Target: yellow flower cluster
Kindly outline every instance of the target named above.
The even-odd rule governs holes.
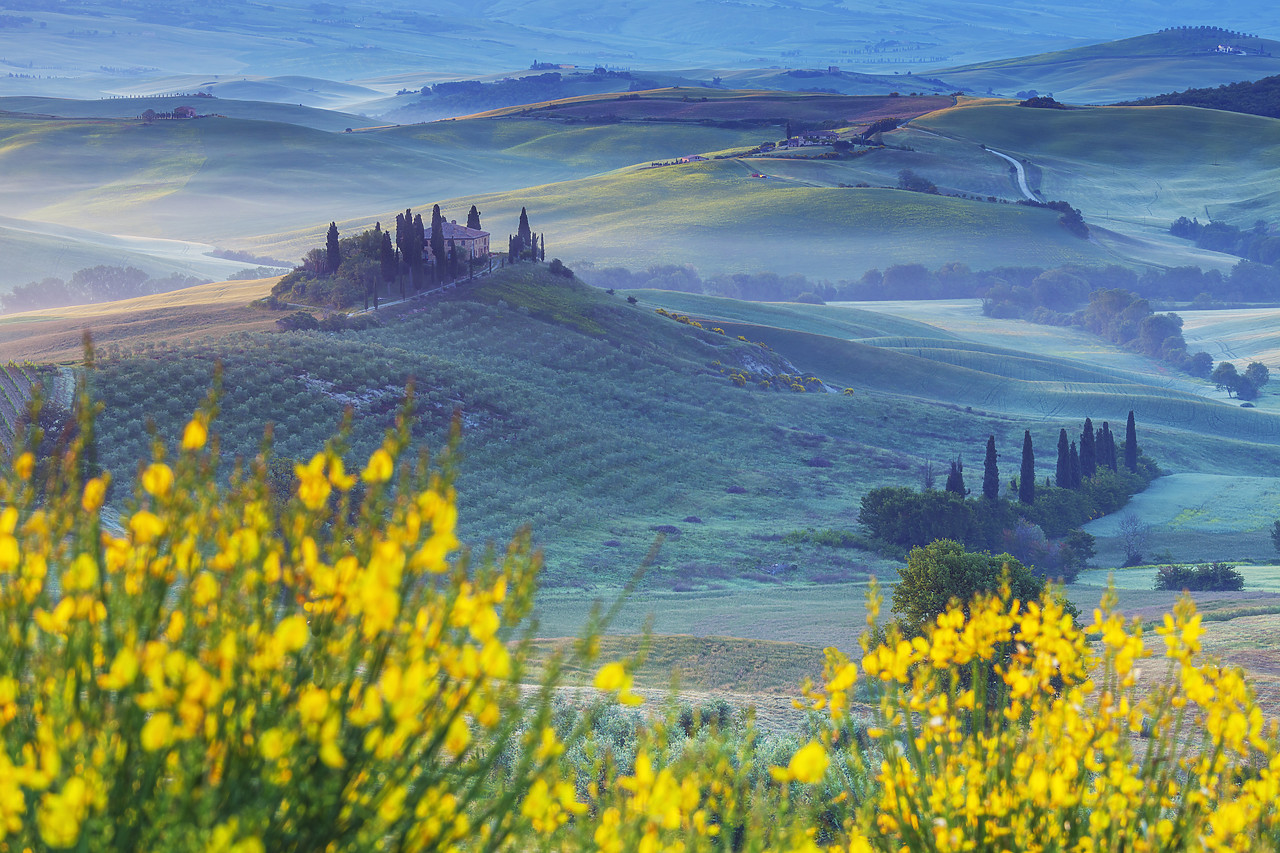
[[[346,470],[341,436],[295,471],[296,488],[273,495],[263,457],[220,481],[210,425],[216,394],[190,421],[171,455],[160,446],[142,469],[118,529],[103,523],[112,478],[87,469],[84,438],[92,435],[91,406],[80,397],[80,438],[51,458],[20,452],[0,484],[0,853],[11,850],[324,851],[595,851],[611,853],[951,851],[1280,850],[1280,749],[1241,672],[1203,660],[1195,608],[1185,600],[1158,627],[1165,679],[1141,675],[1156,666],[1140,625],[1123,620],[1109,596],[1083,629],[1050,597],[1024,604],[1003,591],[940,614],[920,638],[907,639],[893,628],[854,659],[829,648],[822,683],[804,688],[817,725],[801,745],[766,752],[753,726],[732,733],[708,726],[673,739],[674,720],[643,722],[630,751],[617,753],[594,736],[589,712],[569,726],[553,717],[551,703],[566,661],[542,660],[542,683],[528,686],[532,639],[513,634],[531,610],[538,563],[526,534],[474,567],[458,544],[451,450],[436,464],[406,462],[410,431],[405,417],[355,474]],[[593,685],[619,704],[635,705],[634,661],[612,661],[596,669]],[[864,737],[849,713],[859,689],[879,699]],[[594,657],[594,636],[579,643],[579,664]]]
[[[1002,594],[974,600],[968,617],[957,607],[939,616],[923,637],[907,641],[891,629],[886,642],[866,650],[860,666],[882,694],[870,735],[876,746],[865,756],[854,751],[852,762],[868,761],[875,793],[847,827],[850,844],[860,838],[880,850],[1154,851],[1159,850],[1275,850],[1280,836],[1280,758],[1274,721],[1267,726],[1240,671],[1200,660],[1200,619],[1185,598],[1157,631],[1163,639],[1167,671],[1164,680],[1140,688],[1139,667],[1150,655],[1139,623],[1125,623],[1110,593],[1083,630],[1051,597],[1025,604],[1009,598],[1007,587]],[[856,685],[857,665],[829,649],[825,684],[805,689],[811,707],[828,712],[825,740],[834,741]]]
[[[504,778],[493,772],[493,756],[519,739],[514,722],[540,713],[523,698],[518,680],[531,648],[509,634],[529,611],[538,561],[523,535],[501,560],[470,568],[459,558],[449,453],[438,466],[402,464],[410,434],[404,417],[356,476],[346,473],[338,439],[297,470],[293,495],[272,495],[262,458],[220,483],[208,427],[217,401],[213,396],[187,426],[172,456],[160,447],[141,475],[117,533],[100,516],[112,482],[106,474],[86,477],[83,441],[46,460],[21,452],[0,491],[0,850],[434,850],[555,829],[582,809],[558,773],[556,738]],[[81,435],[92,435],[91,407],[81,395]]]

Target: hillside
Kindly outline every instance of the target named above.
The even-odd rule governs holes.
[[[1147,106],[1170,105],[1190,106],[1244,113],[1280,119],[1280,74],[1251,82],[1240,82],[1214,88],[1191,88],[1184,91],[1159,95],[1132,102],[1133,105]]]
[[[132,97],[119,97],[97,100],[79,100],[67,98],[25,96],[21,97],[0,97],[0,115],[7,113],[36,118],[100,118],[133,119],[149,109],[159,113],[170,113],[179,106],[191,106],[202,114],[209,113],[239,119],[288,123],[319,130],[339,132],[351,127],[364,127],[374,123],[366,117],[293,104],[271,102],[267,99],[257,100],[239,100],[220,96],[215,99],[176,96]]]
[[[798,2],[752,5],[746,14],[728,14],[719,2],[621,4],[605,7],[595,3],[541,0],[515,5],[496,0],[427,9],[404,0],[357,0],[321,6],[299,0],[264,5],[241,0],[188,8],[179,17],[164,3],[110,1],[39,6],[15,16],[30,20],[4,33],[4,70],[55,78],[61,96],[187,91],[199,84],[265,81],[252,92],[232,96],[262,99],[278,84],[280,101],[346,109],[368,98],[359,89],[396,90],[379,81],[405,74],[405,68],[448,69],[454,78],[526,69],[532,60],[590,67],[715,68],[779,65],[819,69],[834,65],[866,74],[917,71],[1061,49],[1150,31],[1174,22],[1204,20],[1203,5],[1181,0],[1161,4],[1116,6],[1096,0],[1049,7],[1036,0],[1014,0],[996,9],[983,4],[914,0],[877,8],[840,0],[833,3]],[[1216,24],[1246,31],[1270,9],[1256,0],[1213,9]]]
[[[1029,183],[1045,199],[1065,199],[1083,211],[1086,220],[1133,237],[1162,237],[1171,221],[1181,215],[1209,217],[1245,226],[1259,219],[1274,219],[1280,212],[1274,188],[1280,167],[1272,153],[1280,143],[1280,120],[1184,107],[1113,107],[1066,110],[1035,110],[1008,104],[971,103],[916,119],[913,126],[1018,156],[1028,167]]]
[[[1028,56],[1021,56],[937,70],[934,74],[970,91],[1012,96],[1018,91],[1036,90],[1041,94],[1051,93],[1061,102],[1094,104],[1130,100],[1191,86],[1211,86],[1257,79],[1280,72],[1280,42],[1213,27],[1169,29],[1130,38]],[[1237,46],[1247,53],[1237,55],[1214,52],[1219,45]],[[1237,28],[1252,32],[1250,23]]]

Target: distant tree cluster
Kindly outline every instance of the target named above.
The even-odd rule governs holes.
[[[938,194],[938,188],[933,182],[917,174],[909,169],[903,169],[898,174],[898,189],[929,194]]]
[[[1081,239],[1087,239],[1090,232],[1081,212],[1064,201],[1049,201],[1045,202],[1029,199],[1022,199],[1017,202],[1018,205],[1054,210],[1060,213],[1058,223],[1070,233]]]
[[[940,539],[950,539],[972,548],[1005,550],[1043,573],[1072,579],[1093,553],[1093,538],[1078,528],[1087,521],[1119,510],[1159,474],[1157,466],[1139,453],[1134,416],[1130,412],[1124,440],[1118,443],[1107,421],[1097,428],[1087,418],[1077,439],[1072,439],[1064,427],[1059,431],[1055,477],[1037,483],[1034,449],[1030,430],[1024,432],[1018,477],[1009,480],[1009,497],[1003,497],[994,435],[986,443],[981,496],[970,498],[964,482],[963,463],[958,459],[952,462],[944,491],[937,491],[929,478],[920,492],[906,487],[882,487],[866,493],[858,517],[871,539],[892,551],[923,546]]]
[[[1209,564],[1185,566],[1181,565],[1164,565],[1158,569],[1154,586],[1155,590],[1180,591],[1241,591],[1244,587],[1244,576],[1232,566],[1221,562],[1214,562]]]
[[[71,305],[107,302],[172,291],[205,283],[210,280],[176,273],[162,278],[154,278],[138,268],[100,265],[76,271],[68,281],[53,277],[16,286],[10,293],[0,295],[0,311],[11,313]]]
[[[1182,105],[1229,111],[1275,118],[1280,118],[1280,75],[1264,77],[1256,81],[1231,83],[1212,88],[1190,88],[1182,92],[1165,94],[1134,101],[1126,102],[1130,105]]]
[[[1177,237],[1192,240],[1198,248],[1229,254],[1262,264],[1273,265],[1280,261],[1280,237],[1265,221],[1257,220],[1252,228],[1245,230],[1220,221],[1199,222],[1197,218],[1189,219],[1182,215],[1170,225],[1169,233]]]
[[[261,303],[269,308],[285,308],[291,303],[340,310],[362,303],[366,309],[380,307],[381,300],[397,293],[402,298],[474,274],[481,265],[493,262],[489,256],[472,258],[469,249],[457,243],[454,236],[447,236],[446,221],[439,205],[433,205],[429,225],[410,209],[397,214],[394,237],[379,224],[353,237],[342,237],[335,222],[328,227],[324,248],[310,249],[301,263],[275,285],[269,298]],[[522,207],[517,234],[510,236],[507,259],[513,262],[521,259],[542,260],[545,256],[545,236],[531,232],[527,212]],[[480,211],[472,204],[467,217],[467,228],[481,230]],[[559,264],[561,275],[568,269]]]
[[[1033,108],[1062,109],[1070,109],[1067,106],[1057,101],[1050,95],[1031,95],[1019,102],[1018,106]]]
[[[1269,370],[1262,362],[1255,361],[1248,364],[1242,374],[1231,362],[1220,362],[1214,369],[1209,378],[1219,390],[1226,390],[1229,397],[1233,396],[1248,401],[1256,399],[1262,387],[1268,383],[1270,376]]]

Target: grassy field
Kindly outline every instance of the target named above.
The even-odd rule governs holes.
[[[454,199],[449,206],[463,209],[472,202],[500,221],[514,218],[522,206],[529,206],[535,229],[548,232],[548,256],[642,269],[652,263],[691,263],[704,271],[755,272],[766,270],[834,279],[858,278],[866,269],[916,261],[935,267],[956,259],[978,269],[1005,263],[1103,263],[1108,255],[1065,232],[1049,212],[889,190],[816,188],[750,178],[752,164],[720,161],[633,171],[522,190]]]
[[[214,283],[167,293],[99,305],[76,306],[0,316],[0,361],[78,362],[83,354],[83,336],[86,330],[91,333],[97,345],[134,348],[213,335],[221,337],[232,332],[273,329],[276,316],[264,311],[248,308],[248,303],[268,294],[276,279]]]
[[[604,117],[629,121],[697,122],[704,121],[785,124],[789,121],[796,123],[796,129],[815,122],[836,121],[848,126],[865,125],[886,117],[911,118],[953,105],[954,98],[931,96],[920,97],[856,96],[676,87],[617,95],[590,95],[544,103],[498,109],[480,114],[483,118],[519,115],[551,119],[599,120]]]

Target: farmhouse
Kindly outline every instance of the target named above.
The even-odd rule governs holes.
[[[461,257],[477,258],[486,256],[489,252],[489,232],[460,225],[453,219],[442,224],[442,232],[447,246],[451,241]],[[430,239],[426,239],[424,249],[424,259],[434,261]]]
[[[709,159],[701,155],[690,155],[685,157],[681,157],[678,161],[681,163],[703,162]]]

